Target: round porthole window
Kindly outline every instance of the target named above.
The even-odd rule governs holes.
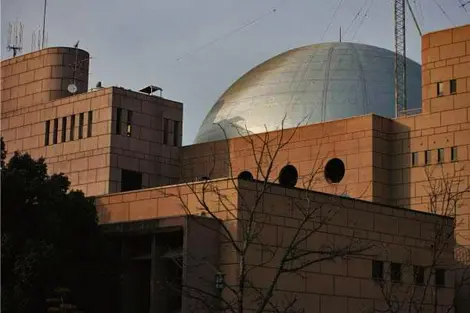
[[[281,186],[288,188],[294,188],[297,183],[298,177],[298,173],[295,167],[291,165],[287,165],[281,169],[279,176],[279,182]]]
[[[238,175],[238,179],[250,181],[253,181],[254,179],[252,174],[250,173],[252,172],[247,171],[243,171]]]
[[[338,183],[344,178],[345,172],[345,166],[342,160],[341,160],[337,158],[332,158],[334,159],[329,160],[326,165],[324,171],[325,179],[331,184]]]

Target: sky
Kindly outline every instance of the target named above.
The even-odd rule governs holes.
[[[104,86],[119,86],[136,90],[152,84],[163,88],[163,97],[184,103],[184,120],[183,145],[191,144],[204,117],[218,98],[235,80],[258,64],[284,51],[301,46],[323,42],[338,41],[340,26],[343,30],[343,41],[363,43],[381,47],[394,51],[393,0],[166,0],[111,0],[107,1],[85,0],[48,0],[47,13],[47,46],[72,46],[80,39],[80,47],[91,53],[90,88],[100,80]],[[467,0],[409,0],[423,33],[470,23],[470,3],[464,11],[460,4]],[[23,53],[31,52],[33,32],[38,31],[42,25],[44,1],[40,0],[2,0],[1,7],[2,60],[11,56],[6,49],[9,22],[20,21],[24,26]],[[407,20],[407,56],[420,63],[420,39],[417,29],[408,13]]]

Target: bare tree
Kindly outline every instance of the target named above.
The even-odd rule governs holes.
[[[469,186],[461,176],[462,170],[456,170],[451,173],[446,172],[441,164],[434,167],[425,169],[426,182],[420,187],[426,189],[426,206],[429,213],[440,215],[445,218],[433,219],[428,229],[421,231],[426,233],[424,257],[421,264],[416,264],[411,257],[413,252],[403,244],[404,254],[408,255],[404,263],[399,265],[401,274],[391,266],[385,272],[384,279],[377,280],[385,304],[383,308],[374,311],[396,313],[400,312],[417,313],[425,312],[434,313],[440,312],[447,313],[454,312],[457,306],[459,298],[465,297],[469,299],[468,283],[470,283],[468,272],[468,250],[455,244],[456,231],[460,223],[458,211],[462,204],[463,197],[469,190]]]
[[[339,240],[329,240],[325,235],[330,224],[338,214],[341,201],[332,196],[328,203],[317,202],[313,193],[309,191],[318,180],[324,161],[318,157],[309,174],[300,177],[303,189],[293,189],[297,196],[289,198],[285,204],[279,204],[277,209],[269,207],[266,202],[269,196],[279,185],[274,183],[281,181],[281,185],[294,186],[297,180],[295,170],[288,174],[279,170],[279,157],[292,142],[300,125],[291,129],[284,129],[284,119],[279,131],[246,135],[248,131],[239,134],[249,149],[255,165],[255,172],[241,180],[233,170],[230,148],[230,141],[226,140],[225,160],[228,171],[228,187],[222,188],[219,180],[204,180],[198,183],[186,183],[175,193],[165,193],[165,196],[177,197],[189,217],[196,217],[194,205],[198,207],[199,213],[216,221],[216,226],[203,225],[217,233],[226,254],[231,254],[230,265],[206,264],[213,268],[214,276],[205,279],[216,285],[215,292],[184,281],[182,287],[184,297],[192,299],[197,308],[192,307],[191,311],[244,313],[245,312],[304,312],[307,308],[296,306],[297,298],[293,293],[279,291],[278,287],[285,281],[286,277],[297,277],[305,282],[305,269],[327,262],[334,262],[351,257],[363,255],[371,247],[369,243],[359,241],[346,236]],[[280,206],[284,212],[289,212],[289,218],[279,217],[276,212]],[[195,202],[190,204],[187,197],[188,189]],[[234,195],[228,195],[225,189],[233,189]],[[203,284],[204,277],[199,277],[198,282]],[[215,165],[217,157],[214,152],[213,161]],[[273,236],[277,243],[272,242]]]

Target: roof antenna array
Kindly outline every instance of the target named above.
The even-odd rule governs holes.
[[[42,27],[40,26],[38,26],[36,30],[34,30],[32,34],[31,47],[31,52],[43,49],[43,48],[47,47],[48,43],[48,33],[45,33],[44,46],[42,46]]]
[[[17,21],[13,24],[14,23],[9,23],[8,35],[7,50],[9,51],[13,51],[13,57],[16,57],[18,52],[21,52],[23,48],[22,43],[23,45],[23,24]]]

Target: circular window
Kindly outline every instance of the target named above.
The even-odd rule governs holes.
[[[291,165],[287,165],[281,169],[279,176],[279,182],[281,186],[289,188],[294,188],[297,183],[298,177],[298,173],[295,167]]]
[[[250,173],[252,172],[247,171],[243,171],[238,175],[238,179],[250,181],[253,181],[254,179],[252,174]]]
[[[324,171],[325,179],[330,183],[338,183],[344,178],[345,172],[345,167],[344,162],[337,158],[332,158],[334,159],[329,160],[326,165]]]

